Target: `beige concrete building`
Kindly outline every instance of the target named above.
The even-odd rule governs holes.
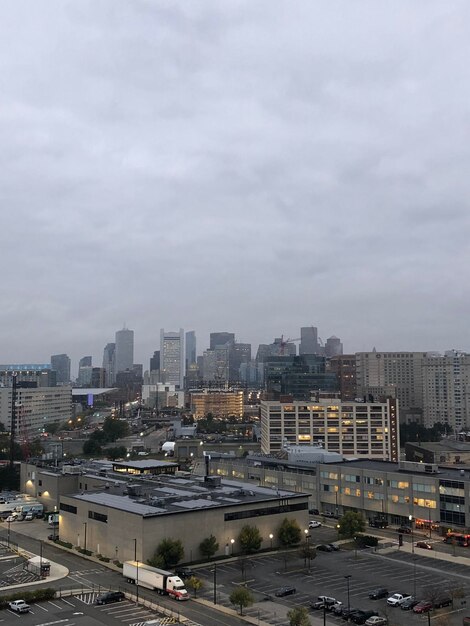
[[[436,423],[447,424],[455,431],[470,430],[470,355],[452,351],[443,356],[428,356],[423,361],[423,378],[424,400],[423,420],[424,426],[429,427]]]
[[[205,389],[203,392],[190,392],[190,406],[195,419],[199,419],[204,417],[211,413],[216,417],[228,418],[229,416],[243,417],[243,391],[229,391]]]
[[[43,431],[46,425],[53,423],[62,423],[68,421],[72,416],[72,388],[68,386],[55,387],[17,388],[17,405],[15,431],[20,438],[24,433],[30,437],[39,436]],[[0,421],[9,428],[11,424],[12,388],[0,388]]]
[[[285,402],[261,401],[261,450],[266,454],[281,450],[287,445],[301,445],[309,446],[321,444],[326,450],[348,456],[360,456],[385,460],[397,461],[399,457],[399,434],[396,401],[390,399],[383,403],[342,402],[337,399],[329,398],[309,402],[301,401]]]
[[[426,356],[427,352],[381,352],[373,351],[356,353],[356,380],[358,397],[380,394],[381,389],[385,394],[390,386],[396,387],[396,397],[399,403],[400,421],[406,421],[406,415],[410,410],[416,412],[416,409],[423,410],[423,361]]]

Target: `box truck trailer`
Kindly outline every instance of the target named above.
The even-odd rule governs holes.
[[[139,563],[135,561],[127,561],[123,563],[123,576],[130,582],[149,589],[154,590],[163,595],[170,595],[180,601],[190,599],[182,579],[171,572],[155,568],[143,563]]]

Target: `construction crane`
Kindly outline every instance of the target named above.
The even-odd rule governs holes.
[[[279,349],[278,353],[280,356],[284,356],[285,352],[285,347],[286,349],[287,344],[292,343],[297,341],[301,341],[301,338],[295,338],[293,339],[289,338],[285,340],[284,339],[284,335],[281,335],[280,341],[279,344]]]

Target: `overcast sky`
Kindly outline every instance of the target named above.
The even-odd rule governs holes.
[[[269,343],[276,336],[298,337],[300,326],[316,325],[323,340],[334,333],[342,338],[345,350],[468,349],[470,180],[470,5],[469,1],[233,0],[79,0],[4,0],[0,8],[0,256],[2,272],[0,362],[47,362],[51,354],[66,352],[75,360],[89,353],[100,366],[104,346],[124,324],[135,330],[136,362],[145,362],[159,345],[159,330],[196,329],[199,353],[208,346],[209,331],[233,331],[240,341]]]

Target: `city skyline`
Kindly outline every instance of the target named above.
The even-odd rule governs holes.
[[[315,324],[323,340],[337,334],[348,353],[366,350],[470,350],[466,321],[470,298],[465,288],[469,272],[470,191],[468,126],[470,85],[466,63],[470,46],[466,28],[470,7],[465,1],[412,3],[399,0],[389,5],[363,0],[358,3],[296,2],[294,11],[285,3],[268,1],[133,3],[51,3],[41,0],[31,3],[6,1],[1,11],[2,92],[0,189],[3,209],[0,254],[3,269],[0,320],[1,362],[43,362],[67,352],[75,370],[78,359],[87,354],[100,366],[104,349],[124,320],[135,332],[135,361],[144,365],[159,346],[159,328],[196,330],[199,354],[209,345],[209,332],[234,331],[240,343],[269,343],[278,336],[298,337],[301,326]]]

